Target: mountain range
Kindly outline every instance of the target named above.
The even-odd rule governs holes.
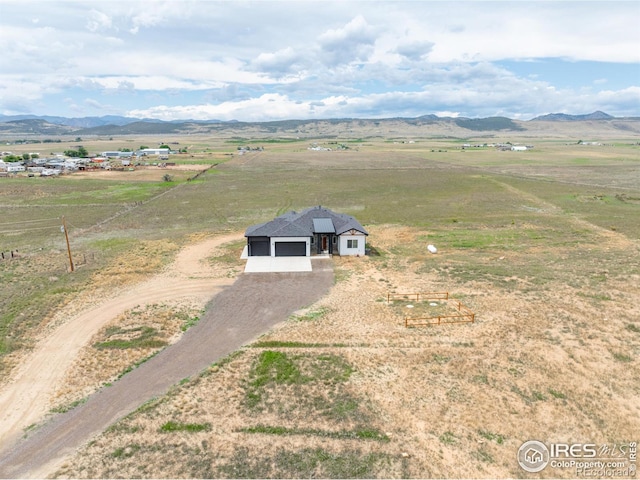
[[[147,118],[143,119],[112,115],[97,117],[71,118],[56,116],[16,115],[0,115],[0,135],[49,135],[53,136],[70,135],[84,136],[97,135],[125,135],[186,134],[244,131],[265,134],[290,133],[299,134],[331,134],[331,132],[354,132],[360,129],[385,130],[390,134],[399,129],[431,126],[443,130],[456,130],[450,133],[470,132],[524,132],[530,130],[539,130],[543,124],[549,123],[596,122],[611,128],[632,133],[640,133],[640,117],[614,117],[599,110],[590,114],[578,115],[555,113],[539,116],[527,121],[515,120],[505,117],[470,118],[462,117],[441,117],[431,114],[413,118],[359,119],[348,118],[337,119],[286,120],[262,122],[249,122],[208,120],[204,121],[191,119],[168,121]]]

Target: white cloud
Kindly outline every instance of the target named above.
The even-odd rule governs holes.
[[[268,75],[276,78],[294,74],[299,75],[301,71],[306,68],[304,56],[296,51],[290,46],[273,53],[260,53],[256,59],[251,63],[251,68],[255,70],[264,72]]]
[[[373,51],[373,46],[375,42],[377,29],[368,24],[363,15],[359,15],[341,28],[328,30],[318,37],[324,63],[329,67],[354,61],[365,61]]]
[[[430,52],[433,48],[435,44],[433,42],[425,41],[416,41],[418,42],[405,43],[398,45],[395,51],[404,57],[412,61],[418,61],[426,57]]]
[[[400,2],[317,2],[313,1],[225,2],[178,0],[161,1],[69,0],[62,2],[37,2],[37,23],[33,17],[34,2],[3,0],[0,22],[0,49],[4,54],[0,75],[0,110],[30,109],[43,114],[64,96],[81,109],[87,96],[100,103],[111,104],[103,95],[118,95],[122,102],[130,102],[129,110],[153,111],[169,116],[190,112],[200,115],[226,115],[230,118],[296,116],[394,115],[403,112],[430,113],[434,111],[460,112],[465,115],[509,111],[516,115],[575,108],[585,112],[587,106],[632,113],[639,103],[633,96],[639,78],[617,78],[614,63],[639,64],[640,58],[637,6],[630,2]],[[595,60],[612,67],[589,79],[571,78],[572,87],[555,85],[541,72],[520,77],[493,62],[524,59],[566,61]],[[182,96],[182,103],[210,102],[203,105],[155,106],[153,98]]]
[[[213,119],[228,120],[241,119],[245,121],[258,121],[266,118],[271,120],[293,118],[304,118],[309,116],[310,108],[308,104],[294,101],[283,95],[277,94],[265,94],[259,97],[234,102],[230,101],[214,105],[210,104],[169,107],[164,105],[142,110],[131,110],[126,114],[135,117],[150,117],[165,120],[172,120],[178,118],[186,118],[200,120]]]
[[[90,32],[94,32],[111,28],[112,26],[112,21],[110,17],[104,13],[94,9],[89,12],[86,27]]]

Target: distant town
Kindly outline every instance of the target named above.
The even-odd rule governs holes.
[[[16,156],[7,151],[0,152],[0,176],[25,172],[32,176],[53,176],[77,171],[96,170],[103,169],[107,170],[132,168],[136,166],[155,166],[164,167],[172,164],[168,160],[170,154],[177,154],[182,152],[175,150],[171,150],[168,146],[159,148],[145,148],[134,151],[105,151],[93,156],[89,156],[87,150],[61,153],[41,159],[38,153],[26,153],[20,156]],[[77,153],[84,154],[80,157]]]

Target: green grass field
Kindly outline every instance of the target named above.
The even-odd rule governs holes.
[[[640,148],[631,141],[603,147],[589,147],[557,141],[538,141],[535,149],[524,152],[501,152],[491,148],[461,150],[460,144],[471,140],[418,140],[412,144],[398,144],[388,141],[344,141],[355,148],[343,151],[307,152],[308,142],[236,139],[211,141],[196,139],[189,149],[199,152],[196,158],[177,156],[178,162],[211,162],[210,152],[221,158],[219,165],[191,183],[184,176],[173,182],[153,181],[128,181],[124,171],[121,180],[58,178],[0,178],[0,201],[3,211],[0,233],[0,251],[19,251],[21,260],[0,262],[0,271],[4,292],[0,304],[0,355],[27,343],[28,331],[41,323],[65,297],[80,291],[92,271],[97,270],[142,239],[168,238],[178,242],[191,232],[240,230],[289,210],[320,204],[357,217],[364,225],[395,224],[428,228],[428,241],[469,251],[475,255],[490,250],[518,250],[551,246],[570,248],[595,242],[592,233],[567,219],[578,218],[633,239],[640,239],[640,175],[638,171]],[[72,275],[67,275],[68,263],[60,222],[65,215],[75,257],[92,260]],[[232,157],[239,144],[265,145],[265,151]],[[622,262],[620,275],[628,274],[637,264]],[[90,149],[98,150],[108,144],[104,142],[87,143]],[[149,144],[149,140],[126,139],[127,143]],[[533,276],[539,276],[538,267],[530,266]],[[344,142],[328,139],[326,146]],[[476,268],[463,268],[469,277]],[[451,268],[447,275],[461,275]],[[548,216],[550,206],[557,210]]]
[[[292,209],[321,205],[352,215],[373,232],[367,240],[375,253],[365,265],[336,261],[336,284],[369,288],[352,292],[345,313],[341,303],[315,306],[205,375],[183,383],[167,396],[130,416],[58,474],[62,476],[95,475],[158,476],[154,464],[177,476],[277,477],[325,476],[330,478],[393,476],[523,476],[512,461],[522,435],[577,441],[625,442],[637,387],[640,329],[635,313],[640,269],[640,148],[636,138],[595,147],[557,139],[526,139],[536,147],[526,152],[498,151],[492,148],[460,148],[489,139],[416,139],[414,143],[396,143],[393,139],[313,140],[324,147],[345,143],[350,149],[319,152],[307,150],[309,141],[189,138],[195,156],[180,161],[218,165],[191,182],[186,174],[166,183],[157,175],[148,179],[81,179],[0,178],[0,203],[4,208],[0,229],[0,250],[19,250],[19,257],[0,262],[0,366],[7,374],[14,365],[11,354],[27,351],[38,331],[69,298],[81,295],[99,278],[117,285],[126,271],[140,271],[140,278],[159,270],[194,233],[239,231]],[[424,281],[447,290],[479,315],[476,324],[404,330],[401,313],[372,299],[387,291],[403,291]],[[122,350],[155,338],[155,330],[110,331],[101,348]],[[66,247],[59,225],[62,214],[67,221],[74,258],[85,263],[69,274]],[[416,237],[381,238],[386,228],[414,232]],[[209,260],[229,264],[241,243],[234,243],[224,255]],[[237,145],[264,146],[266,150],[237,155]],[[438,255],[428,254],[426,244],[438,246]]]

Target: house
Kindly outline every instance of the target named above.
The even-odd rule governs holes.
[[[134,152],[130,151],[125,152],[121,151],[106,151],[100,153],[101,158],[102,157],[111,158],[130,158],[134,156]]]
[[[120,151],[103,151],[105,152],[101,152],[100,155],[101,157],[112,158],[119,158],[121,153]]]
[[[284,214],[269,222],[255,225],[248,228],[245,233],[247,240],[247,256],[309,256],[319,254],[335,254],[343,256],[352,255],[365,255],[366,237],[368,233],[356,219],[348,215],[336,213],[321,206],[317,206],[302,211],[298,213],[293,211]]]
[[[9,173],[13,173],[24,172],[26,171],[26,168],[22,164],[15,162],[10,162],[6,167],[6,171]]]
[[[144,156],[152,156],[150,155],[166,156],[170,154],[171,153],[169,149],[167,148],[155,148],[157,149],[145,148],[147,149],[142,149],[135,152],[137,157]]]

